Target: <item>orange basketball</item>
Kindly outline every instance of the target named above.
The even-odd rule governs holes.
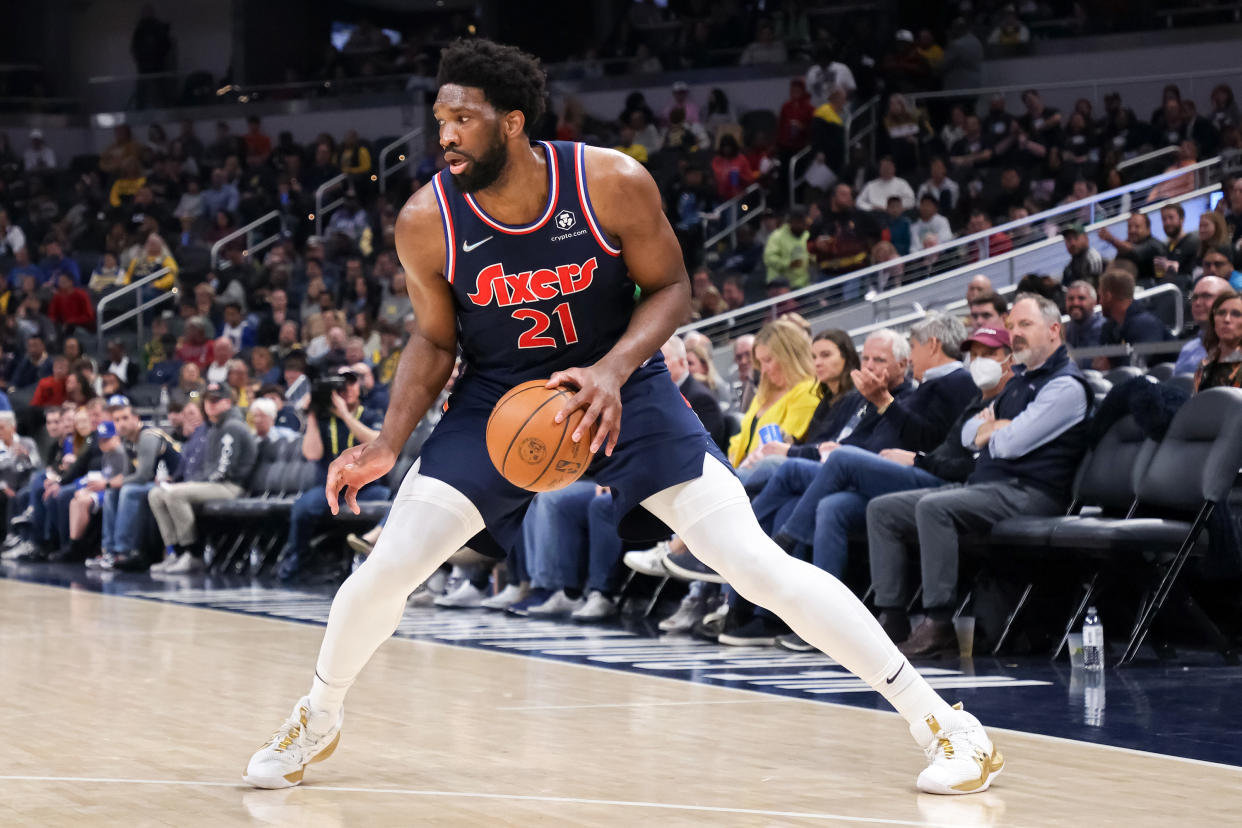
[[[537,492],[560,489],[575,481],[584,473],[592,458],[590,444],[596,433],[593,425],[578,443],[572,440],[572,433],[583,417],[584,410],[573,411],[562,423],[555,423],[555,416],[572,395],[567,389],[546,389],[546,380],[533,380],[514,387],[497,402],[489,418],[486,429],[486,444],[491,461],[504,478],[518,487]]]

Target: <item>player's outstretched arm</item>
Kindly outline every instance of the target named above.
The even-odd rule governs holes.
[[[445,255],[440,215],[431,189],[428,185],[412,196],[399,214],[396,226],[396,248],[406,275],[406,285],[416,319],[416,327],[401,355],[391,387],[389,404],[380,434],[375,440],[342,453],[330,466],[326,484],[327,501],[333,514],[338,512],[338,493],[345,487],[345,503],[356,515],[359,511],[355,497],[362,487],[386,474],[392,467],[413,430],[442,390],[451,374],[456,355],[455,311],[450,287],[443,274]]]
[[[590,199],[603,230],[619,244],[631,278],[642,290],[642,297],[623,336],[596,365],[559,372],[552,377],[548,386],[573,385],[580,389],[557,416],[558,422],[578,407],[587,410],[572,438],[577,442],[594,421],[599,423],[591,449],[593,453],[602,446],[610,455],[619,437],[621,412],[620,387],[639,366],[652,357],[685,319],[689,310],[690,289],[679,243],[663,211],[658,188],[648,172],[634,160],[619,152],[596,148],[586,148],[587,183]]]

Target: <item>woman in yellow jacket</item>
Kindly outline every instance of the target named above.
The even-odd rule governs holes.
[[[804,330],[792,322],[779,319],[765,326],[756,337],[753,348],[754,359],[760,370],[760,382],[754,398],[743,419],[741,431],[730,440],[728,458],[734,467],[740,466],[754,448],[762,444],[760,433],[765,426],[777,425],[783,433],[786,441],[796,441],[805,432],[820,401],[820,396],[812,365],[811,342]]]
[[[145,242],[142,255],[131,260],[122,282],[127,285],[163,268],[169,268],[168,272],[149,285],[159,291],[168,291],[174,286],[178,272],[178,266],[162,238],[157,233],[152,233]]]

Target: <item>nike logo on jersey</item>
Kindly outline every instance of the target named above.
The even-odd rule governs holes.
[[[491,240],[494,236],[489,236],[481,240],[472,244],[463,240],[462,248],[463,252],[468,253],[481,246]]]
[[[554,268],[506,274],[501,264],[497,263],[484,268],[477,274],[475,291],[467,296],[477,306],[487,306],[494,301],[499,307],[503,307],[552,299],[559,295],[567,296],[585,290],[592,283],[594,273],[598,266],[597,259],[593,257],[581,265],[575,264],[561,265]]]

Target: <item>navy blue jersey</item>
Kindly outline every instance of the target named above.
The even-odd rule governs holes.
[[[468,373],[492,386],[503,389],[568,368],[593,365],[613,347],[626,330],[635,305],[635,289],[619,250],[607,239],[596,220],[586,188],[584,144],[564,142],[539,142],[547,157],[548,197],[545,209],[533,223],[522,226],[506,225],[488,215],[471,195],[460,192],[447,168],[433,178],[433,187],[442,216],[446,250],[445,275],[452,286],[457,315],[458,338]]]
[[[496,471],[486,452],[485,426],[496,400],[514,385],[574,367],[591,366],[612,349],[628,327],[637,300],[619,249],[605,237],[594,215],[586,189],[583,144],[540,141],[548,161],[548,201],[536,222],[520,227],[505,225],[488,216],[471,196],[458,191],[447,169],[432,179],[443,222],[446,251],[445,274],[453,288],[458,334],[466,367],[447,404],[447,411],[422,447],[418,473],[441,480],[466,496],[480,510],[491,538],[506,550],[520,534],[521,522],[533,493],[510,484]],[[639,505],[648,495],[700,476],[707,453],[725,461],[668,374],[659,350],[621,386],[622,414],[618,444],[612,456],[597,455],[591,469],[597,481],[612,488],[622,535],[652,541],[668,535]],[[487,551],[494,545],[476,537],[470,547]]]

